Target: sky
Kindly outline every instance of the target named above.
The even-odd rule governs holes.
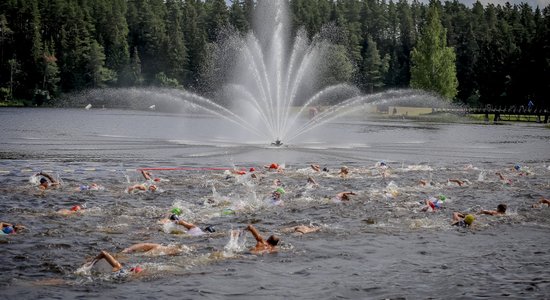
[[[509,3],[513,5],[515,4],[528,3],[532,8],[536,8],[538,6],[542,11],[542,9],[550,4],[550,0],[480,0],[480,1],[484,6],[490,3],[503,5],[507,2],[511,2]],[[459,0],[459,2],[463,3],[468,6],[470,6],[477,1],[475,0]],[[231,5],[232,1],[230,0],[226,0],[227,5]],[[430,2],[427,0],[421,0],[421,2]],[[441,2],[445,2],[445,0],[440,0]],[[396,0],[394,0],[395,3]]]

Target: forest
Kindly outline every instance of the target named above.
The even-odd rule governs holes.
[[[416,0],[287,0],[293,33],[303,29],[312,39],[329,25],[339,29],[334,51],[350,63],[327,80],[327,85],[343,81],[355,84],[365,93],[410,87],[431,90],[456,103],[477,106],[490,104],[496,106],[526,105],[530,99],[538,107],[550,107],[550,7],[532,7],[527,4],[483,5],[478,2],[469,7],[457,1],[422,3]],[[244,34],[252,29],[252,19],[257,4],[255,0],[232,0],[229,5],[223,0],[1,0],[0,5],[0,102],[23,103],[27,105],[52,105],[61,95],[93,88],[149,86],[179,88],[205,94],[211,91],[206,67],[211,65],[209,51],[217,41],[221,32],[230,29]],[[444,83],[444,88],[429,85]],[[428,74],[435,66],[438,70],[433,74]]]

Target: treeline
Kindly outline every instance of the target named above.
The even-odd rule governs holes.
[[[232,27],[243,33],[251,29],[252,16],[257,2],[253,0],[234,0],[229,6],[222,0],[4,0],[0,4],[0,100],[32,99],[32,103],[40,105],[45,101],[54,101],[60,94],[90,88],[104,87],[159,86],[178,87],[201,92],[203,71],[202,67],[210,65],[208,53],[220,30]],[[502,105],[525,104],[529,98],[538,106],[548,106],[550,97],[550,6],[542,10],[526,5],[483,5],[477,1],[471,8],[456,1],[440,3],[423,4],[417,1],[355,0],[288,0],[294,31],[304,27],[310,37],[321,31],[324,25],[333,24],[339,28],[342,36],[338,40],[354,67],[353,81],[367,93],[390,88],[402,88],[411,86],[411,53],[422,36],[430,15],[430,5],[438,11],[436,15],[446,32],[446,45],[454,50],[457,83],[455,101],[471,104],[485,104]]]

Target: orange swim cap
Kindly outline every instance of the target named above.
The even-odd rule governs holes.
[[[81,207],[78,205],[76,205],[72,207],[71,210],[72,211],[76,211],[74,212],[81,210]]]
[[[272,163],[269,168],[272,169],[277,169],[279,167],[277,163]]]

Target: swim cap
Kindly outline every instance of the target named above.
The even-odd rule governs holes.
[[[278,164],[274,163],[273,163],[268,167],[271,169],[277,169],[279,167]]]
[[[179,219],[179,218],[176,214],[172,214],[169,219],[174,221],[178,221]]]
[[[439,195],[439,199],[442,201],[445,201],[446,200],[446,196],[444,195]]]
[[[40,180],[40,184],[46,183],[47,181],[47,179],[45,178],[41,178]]]
[[[182,211],[181,209],[176,207],[177,208],[173,208],[171,211],[171,213],[179,216],[180,214],[181,216]]]
[[[204,231],[208,232],[213,233],[216,231],[213,226],[210,225],[208,226],[205,228],[204,227]]]
[[[521,165],[516,164],[514,167],[515,170],[519,171],[521,167],[519,166]]]
[[[2,230],[5,234],[9,234],[14,233],[14,228],[11,226],[6,226],[8,227],[4,227]]]
[[[222,210],[222,215],[228,215],[235,214],[235,211],[230,208],[226,208]]]
[[[78,205],[76,205],[72,207],[71,210],[72,211],[76,211],[74,212],[81,210],[81,207]]]
[[[285,190],[281,187],[280,187],[276,189],[276,192],[281,193],[279,194],[284,195],[285,194]]]
[[[249,172],[253,172],[256,171],[254,167],[251,167],[249,170]]]
[[[143,271],[143,270],[140,266],[136,266],[132,268],[131,267],[130,271],[135,273],[139,273]]]
[[[159,178],[154,178],[155,183],[156,182],[160,182],[162,180]]]
[[[473,215],[469,214],[465,216],[464,221],[466,224],[471,225],[475,219],[475,217]]]

